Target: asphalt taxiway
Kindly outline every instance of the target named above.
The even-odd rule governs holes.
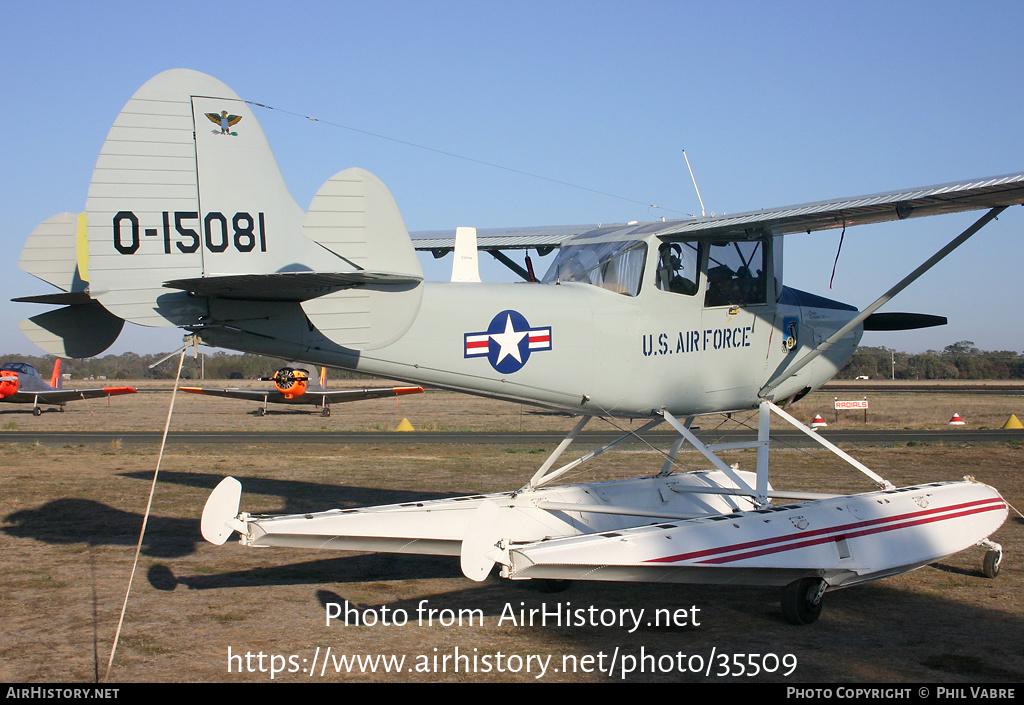
[[[415,445],[442,444],[538,445],[554,446],[565,437],[562,432],[466,432],[294,431],[197,431],[169,432],[167,441],[170,446],[222,444],[293,444],[312,445],[396,444]],[[827,430],[818,432],[832,443],[853,445],[968,444],[995,444],[1024,440],[1024,430],[955,428],[935,430]],[[0,443],[37,443],[50,446],[109,444],[115,442],[136,445],[159,445],[163,433],[156,431],[28,431],[0,430]],[[717,432],[697,430],[696,435],[705,443],[746,442],[756,440],[756,430]],[[816,443],[805,434],[791,429],[772,432],[773,442],[783,447],[808,447]],[[660,447],[678,437],[673,431],[653,431],[626,442],[636,444],[647,442]],[[598,445],[614,440],[620,432],[582,432],[575,441],[579,445]]]

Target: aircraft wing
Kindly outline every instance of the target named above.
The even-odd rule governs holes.
[[[575,235],[591,231],[599,227],[598,223],[572,226],[539,226],[533,227],[477,229],[477,251],[490,251],[524,249],[553,249],[559,247],[563,241]],[[415,249],[419,251],[430,251],[438,258],[453,250],[455,242],[454,231],[418,231],[411,234]]]
[[[178,387],[182,391],[206,395],[275,403],[301,403],[318,404],[325,399],[330,403],[338,403],[424,392],[423,387],[390,387],[310,391],[288,400],[283,393],[275,390],[258,390],[234,388],[217,389],[216,388]]]
[[[3,401],[19,403],[32,403],[36,400],[42,404],[60,404],[75,400],[96,398],[135,393],[138,391],[131,387],[109,387],[105,388],[85,389],[57,389],[28,392],[24,391],[19,391],[3,398]]]
[[[233,388],[209,388],[187,387],[179,387],[178,389],[185,392],[215,396],[242,399],[256,401],[280,401],[284,399],[284,395],[282,393],[270,390],[260,390]]]
[[[425,392],[423,387],[413,386],[397,387],[329,390],[316,392],[307,392],[307,394],[318,397],[326,397],[329,402],[336,403],[355,401],[367,399],[406,395]]]
[[[664,234],[732,235],[753,229],[768,228],[778,234],[819,231],[919,217],[978,210],[1024,203],[1024,172],[1007,175],[889,192],[730,215],[660,224],[669,227],[657,228]]]
[[[949,183],[735,214],[638,224],[629,233],[637,235],[649,234],[706,237],[730,236],[762,230],[778,234],[819,231],[919,217],[1024,204],[1024,172],[1006,175]],[[555,248],[574,236],[598,230],[600,225],[488,229],[478,229],[478,250],[529,249]],[[454,235],[436,231],[413,233],[415,249],[422,251],[432,251],[438,258],[454,248]]]

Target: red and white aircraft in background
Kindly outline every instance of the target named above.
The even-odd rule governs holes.
[[[32,413],[37,416],[43,413],[39,405],[57,406],[63,413],[65,404],[70,401],[135,393],[137,390],[131,387],[110,387],[83,389],[63,389],[60,371],[60,359],[57,359],[48,385],[33,366],[24,362],[9,362],[0,366],[0,402],[15,403],[29,403],[33,405]]]

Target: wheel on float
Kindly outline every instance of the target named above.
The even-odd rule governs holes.
[[[542,592],[547,593],[559,593],[568,590],[574,581],[566,579],[537,579],[537,589]]]
[[[783,615],[790,623],[798,625],[805,625],[813,623],[819,616],[822,610],[824,581],[819,578],[803,578],[786,585],[782,592],[781,603]]]
[[[999,574],[1001,569],[1002,555],[1002,550],[990,549],[985,554],[983,561],[983,573],[985,577],[995,579]]]

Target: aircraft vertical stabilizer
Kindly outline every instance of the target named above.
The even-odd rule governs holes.
[[[348,168],[336,174],[323,184],[311,202],[303,224],[303,234],[340,258],[365,271],[394,273],[423,278],[420,263],[397,205],[387,187],[370,172],[357,168]]]
[[[318,248],[299,236],[305,214],[291,197],[262,130],[248,105],[222,82],[198,72],[178,69],[159,74],[140,88],[117,117],[98,158],[87,200],[91,293],[117,316],[143,325],[166,326],[182,322],[177,317],[195,313],[203,302],[190,302],[186,292],[172,292],[162,286],[165,281],[215,275],[310,270]]]
[[[88,284],[87,264],[88,260],[87,250],[79,251],[78,243],[79,235],[85,238],[85,223],[84,214],[62,213],[47,219],[34,230],[23,247],[19,261],[20,269],[66,292],[80,292],[85,290]]]
[[[36,228],[25,243],[19,261],[19,268],[58,288],[61,292],[14,300],[63,305],[58,308],[19,322],[19,326],[29,340],[47,352],[60,357],[90,357],[100,354],[116,341],[123,327],[123,320],[113,315],[89,296],[88,252],[85,214],[63,213],[50,217]]]
[[[370,349],[389,344],[404,334],[416,317],[422,297],[422,269],[402,217],[391,193],[377,177],[363,169],[351,168],[338,173],[324,184],[311,203],[303,231],[306,236],[345,260],[371,274],[382,275],[402,275],[418,281],[393,283],[384,278],[377,282],[370,281],[359,288],[343,290],[303,302],[303,310],[317,328],[337,344],[358,349]]]

